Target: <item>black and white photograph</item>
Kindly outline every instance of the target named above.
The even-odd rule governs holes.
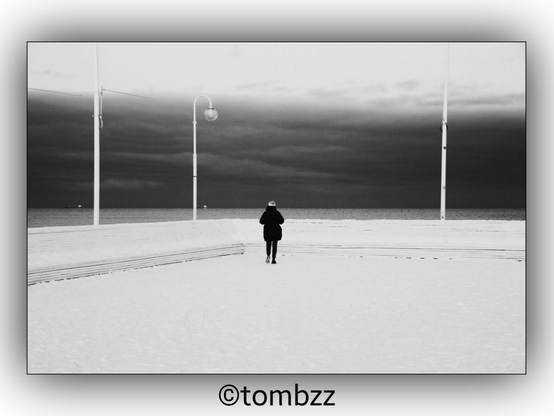
[[[27,370],[29,374],[431,375],[526,375],[527,45],[525,41],[445,41],[28,41],[26,45],[27,120]]]
[[[2,94],[1,126],[2,313],[0,405],[3,414],[77,416],[281,413],[412,416],[548,416],[553,414],[554,335],[553,270],[553,142],[551,130],[554,63],[551,7],[545,1],[312,1],[88,2],[22,0],[3,4],[0,27]]]

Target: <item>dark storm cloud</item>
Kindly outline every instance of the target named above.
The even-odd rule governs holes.
[[[91,116],[92,112],[92,105],[79,97],[63,97],[46,93],[30,93],[28,108],[28,139],[27,143],[28,155],[27,159],[28,167],[28,193],[30,206],[45,204],[50,205],[61,195],[84,186],[89,180],[92,184],[93,176],[86,173],[93,167],[92,159],[87,156],[93,151],[92,142],[86,142],[89,136],[82,128],[85,119],[89,124],[88,132],[92,132]]]
[[[207,103],[198,102],[197,111],[199,203],[214,207],[255,207],[277,198],[281,206],[314,207],[437,207],[439,203],[441,140],[439,128],[443,112],[440,105],[415,105],[402,111],[381,105],[352,107],[330,105],[321,95],[318,100],[257,100],[244,97],[211,97],[220,116],[215,122],[207,122],[202,116]],[[188,207],[192,202],[192,97],[160,97],[155,101],[105,94],[103,109],[104,127],[101,131],[101,207]],[[476,115],[459,107],[449,112],[448,203],[461,207],[525,206],[525,121],[521,110],[514,113],[498,112],[496,107]],[[28,206],[61,206],[74,203],[92,205],[93,145],[92,96],[77,98],[37,94],[29,95],[28,140]]]
[[[57,200],[56,206],[80,202],[87,205],[92,204],[94,135],[93,120],[93,100],[91,95],[76,98],[37,93],[29,95],[28,114],[28,194],[30,206],[43,206],[44,201]],[[176,123],[166,120],[162,113],[154,119],[160,120],[159,126],[151,122],[153,118],[146,107],[133,108],[128,101],[122,101],[123,105],[112,105],[117,101],[104,96],[104,127],[101,131],[101,162],[102,198],[107,190],[123,190],[122,196],[138,188],[137,181],[144,183],[146,189],[152,189],[152,183],[159,183],[162,190],[166,185],[168,160],[176,157],[169,154],[168,146],[159,145],[165,141],[171,141],[171,132],[164,128],[165,122],[172,126]],[[133,194],[133,201],[138,197]]]

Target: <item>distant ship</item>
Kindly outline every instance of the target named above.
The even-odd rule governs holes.
[[[66,206],[64,207],[66,208],[82,208],[82,205],[68,205]]]

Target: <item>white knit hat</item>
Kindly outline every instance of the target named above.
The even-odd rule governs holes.
[[[268,206],[276,206],[276,203],[274,201],[270,201],[268,204]]]

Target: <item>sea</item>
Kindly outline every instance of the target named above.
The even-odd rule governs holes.
[[[285,219],[332,220],[440,220],[440,209],[320,209],[290,208],[277,208],[283,215]],[[100,224],[114,224],[182,221],[193,220],[193,209],[167,209],[161,208],[143,209],[105,208],[100,210]],[[93,208],[28,208],[27,213],[27,224],[28,228],[63,226],[93,225]],[[447,220],[487,220],[526,221],[526,209],[446,209],[445,216]],[[197,209],[197,220],[224,219],[259,219],[266,208],[234,208],[230,209],[208,208]]]

